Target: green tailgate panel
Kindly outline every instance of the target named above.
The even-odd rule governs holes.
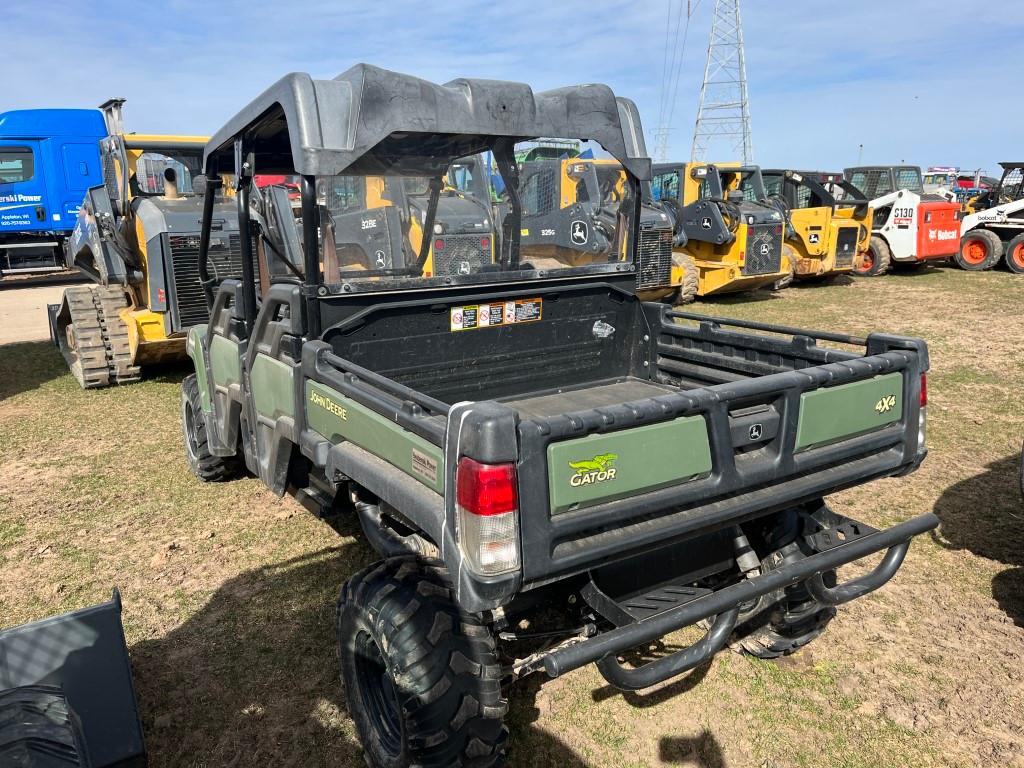
[[[548,446],[549,489],[551,512],[557,514],[688,481],[711,471],[712,463],[710,447],[705,420],[699,415],[637,428],[554,443]]]
[[[285,363],[262,354],[257,354],[253,362],[250,378],[254,407],[258,414],[274,420],[282,416],[294,417],[293,390],[293,369]]]
[[[214,334],[211,339],[209,353],[212,378],[215,385],[225,387],[241,381],[241,363],[237,344],[222,336]]]
[[[866,380],[833,387],[820,389],[802,394],[795,449],[798,451],[866,433],[901,420],[903,400],[903,378],[901,373],[893,373]]]
[[[335,444],[346,439],[383,459],[438,493],[444,493],[444,461],[441,449],[364,406],[317,382],[306,381],[305,408],[309,427]]]

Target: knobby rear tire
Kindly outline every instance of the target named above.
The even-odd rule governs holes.
[[[507,734],[503,720],[508,708],[501,690],[501,672],[491,632],[476,615],[462,611],[455,602],[447,571],[436,562],[405,556],[380,561],[351,578],[342,589],[337,612],[337,632],[340,667],[349,710],[364,748],[366,761],[373,768],[467,766],[490,768],[503,765]]]

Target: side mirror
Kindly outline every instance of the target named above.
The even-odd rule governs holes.
[[[198,196],[204,196],[207,192],[207,176],[203,174],[199,174],[192,177],[192,185],[193,193]]]

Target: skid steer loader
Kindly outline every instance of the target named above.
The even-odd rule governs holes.
[[[89,389],[139,381],[143,365],[184,358],[187,329],[206,317],[204,294],[198,271],[200,227],[206,178],[200,173],[205,137],[128,134],[123,130],[122,111],[124,99],[112,99],[101,105],[108,134],[99,144],[104,185],[88,188],[74,229],[65,247],[66,267],[80,269],[96,284],[67,288],[59,304],[48,306],[51,335],[81,387]],[[241,275],[241,255],[235,205],[218,200],[214,208],[217,217],[210,235],[211,264],[219,276]]]
[[[665,211],[673,222],[675,251],[696,276],[695,295],[702,296],[754,289],[771,286],[783,287],[791,281],[793,266],[783,254],[784,215],[782,211],[767,204],[760,169],[756,166],[742,166],[738,164],[669,163],[655,165],[650,189],[651,199]]]
[[[821,172],[771,169],[762,171],[768,201],[778,204],[785,212],[789,226],[783,246],[784,257],[793,265],[795,279],[821,278],[851,272],[861,253],[867,250],[870,238],[872,212],[867,200],[851,194],[839,199],[821,183],[836,183],[835,175]]]
[[[532,261],[539,267],[549,259],[560,265],[576,266],[598,260],[616,260],[629,246],[624,237],[615,238],[616,222],[633,203],[629,196],[626,173],[619,162],[611,158],[564,157],[560,159],[527,159],[518,164],[523,206],[521,225],[521,243],[530,246],[536,255]],[[661,300],[674,304],[691,302],[696,294],[695,271],[672,254],[673,236],[672,222],[666,213],[658,208],[642,205],[637,256],[637,292],[642,300]]]
[[[873,210],[872,233],[868,248],[854,268],[854,273],[861,276],[879,276],[888,272],[893,263],[910,266],[918,266],[927,262],[953,258],[957,253],[960,237],[960,205],[941,196],[924,193],[921,169],[916,166],[861,166],[844,169],[845,180],[869,200]]]
[[[629,245],[624,239],[609,237],[625,206],[631,205],[626,175],[620,163],[610,158],[594,157],[583,142],[541,140],[515,154],[523,199],[520,220],[521,242],[530,246],[533,253],[531,263],[539,268],[559,268],[616,259]],[[637,271],[637,291],[642,300],[679,304],[693,301],[696,289],[696,273],[692,267],[687,271],[683,257],[672,253],[673,235],[671,222],[665,211],[643,204],[640,215],[641,227]],[[449,184],[470,196],[491,202],[496,220],[505,222],[511,206],[491,157],[480,155],[461,159],[452,164],[447,176]]]
[[[1001,259],[1005,259],[1006,266],[1015,274],[1024,274],[1024,162],[1002,162],[1003,174],[998,182],[971,201],[971,211],[962,218],[960,248],[954,258],[958,266],[965,270],[978,271],[989,269],[997,265]]]

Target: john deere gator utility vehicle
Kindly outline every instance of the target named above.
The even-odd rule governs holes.
[[[122,98],[101,104],[109,135],[99,143],[104,185],[89,188],[65,250],[66,266],[81,270],[95,281],[94,285],[66,288],[61,303],[49,307],[51,336],[60,349],[77,381],[85,389],[139,381],[142,365],[184,358],[186,329],[206,316],[204,296],[198,273],[199,231],[206,182],[200,172],[205,137],[126,134],[122,126]],[[241,254],[234,203],[217,199],[209,237],[209,269],[220,277],[241,274]]]
[[[279,495],[290,489],[317,511],[352,515],[381,559],[342,585],[336,620],[338,650],[349,709],[371,766],[500,765],[506,744],[504,684],[541,671],[554,677],[593,662],[620,689],[643,688],[696,667],[732,640],[760,657],[788,654],[821,634],[838,605],[879,587],[896,573],[912,537],[937,525],[931,513],[880,531],[835,513],[822,501],[826,493],[916,469],[925,456],[925,343],[879,332],[864,339],[682,313],[637,299],[635,265],[641,241],[641,185],[651,177],[650,160],[637,152],[642,131],[636,106],[599,84],[536,93],[521,83],[462,79],[442,85],[359,64],[331,81],[291,73],[259,96],[211,138],[203,162],[208,179],[235,174],[244,276],[211,283],[209,323],[189,330],[188,349],[197,370],[183,382],[182,409],[187,462],[201,480],[220,480],[248,470]],[[317,204],[319,182],[372,175],[425,181],[430,190],[423,230],[431,232],[444,179],[452,165],[481,152],[492,152],[509,201],[497,260],[464,274],[426,275],[427,248],[393,267],[354,270],[332,260],[328,219]],[[531,266],[539,252],[521,236],[527,196],[515,155],[517,146],[541,136],[598,142],[625,172],[623,197],[608,225],[610,241],[628,243],[603,260],[541,269]],[[249,257],[251,173],[300,175],[301,217],[292,217],[301,253],[260,292]],[[712,626],[698,643],[640,667],[623,666],[620,653],[707,618]],[[837,584],[836,567],[885,550],[882,561],[849,583]],[[218,214],[207,196],[199,271],[209,279],[206,243]],[[263,248],[268,263],[283,256]]]
[[[759,167],[735,164],[670,163],[654,165],[651,199],[668,213],[674,224],[676,252],[685,257],[687,269],[691,263],[697,276],[696,295],[703,296],[774,286],[782,287],[791,280],[791,266],[783,254],[784,215],[781,211],[767,204]]]
[[[998,182],[970,202],[970,211],[962,218],[962,232],[959,251],[955,256],[956,264],[965,270],[980,271],[994,267],[1003,259],[1011,272],[1024,275],[1024,162],[1002,162],[1003,174]]]
[[[867,251],[871,235],[872,212],[867,200],[854,194],[856,190],[850,186],[847,194],[838,199],[822,183],[845,184],[841,174],[829,174],[825,172],[770,169],[761,171],[768,200],[777,203],[785,213],[789,227],[783,247],[785,258],[791,263],[795,279],[821,278],[853,271],[861,253]]]
[[[954,257],[959,247],[960,231],[960,205],[941,196],[924,192],[921,170],[918,166],[862,166],[844,169],[844,176],[854,189],[857,198],[868,198],[872,211],[872,235],[867,249],[855,265],[854,272],[862,276],[877,276],[885,274],[893,264],[914,267],[933,261],[944,260]]]

